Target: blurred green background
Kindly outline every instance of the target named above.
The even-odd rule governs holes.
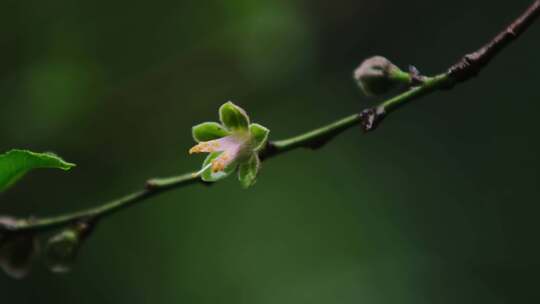
[[[256,187],[244,191],[232,178],[209,188],[198,186],[178,190],[124,211],[102,222],[84,248],[72,273],[60,276],[49,273],[43,263],[37,263],[29,277],[18,282],[0,274],[0,303],[9,303],[395,303],[532,303],[540,300],[537,288],[540,268],[538,236],[540,147],[536,139],[540,96],[538,83],[540,23],[502,54],[480,77],[451,91],[434,94],[393,114],[377,131],[363,137],[359,129],[352,129],[318,152],[299,150],[266,162]],[[47,170],[34,172],[0,198],[0,214],[25,215],[50,215],[92,206],[141,187],[147,177],[173,175],[198,168],[203,156],[187,156],[192,124],[217,119],[217,106],[231,99],[247,110],[254,120],[272,129],[272,139],[287,137],[345,116],[378,101],[363,97],[351,79],[353,69],[367,56],[382,54],[403,67],[413,63],[425,74],[441,72],[461,56],[483,44],[524,9],[531,0],[501,1],[368,1],[234,0],[74,1],[2,0],[0,7],[0,152],[14,147],[56,152],[79,166],[69,173]]]

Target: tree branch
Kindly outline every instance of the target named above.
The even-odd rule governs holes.
[[[261,154],[261,159],[265,160],[293,150],[299,148],[318,149],[344,131],[358,125],[366,132],[374,130],[387,115],[400,107],[435,91],[452,88],[457,84],[468,80],[477,75],[498,54],[507,46],[524,32],[540,16],[540,0],[536,0],[523,14],[490,41],[475,52],[465,55],[460,61],[449,68],[447,72],[433,77],[422,77],[420,81],[406,91],[381,103],[375,107],[366,109],[314,130],[287,139],[270,142]],[[115,200],[97,206],[97,207],[58,216],[28,219],[21,219],[9,224],[0,224],[0,232],[46,231],[82,221],[93,222],[165,192],[195,184],[207,184],[192,172],[167,178],[157,178],[148,180],[144,189],[137,191]]]
[[[506,47],[528,29],[528,27],[540,16],[540,0],[535,0],[526,11],[507,27],[496,36],[492,40],[476,51],[466,55],[449,69],[448,73],[455,81],[455,83],[467,81],[469,79],[476,76],[490,61]]]

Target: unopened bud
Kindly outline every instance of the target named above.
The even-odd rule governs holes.
[[[386,93],[400,84],[411,84],[411,77],[408,73],[404,72],[387,59],[381,56],[375,56],[365,60],[354,72],[354,77],[361,89],[367,96],[380,95]]]
[[[46,263],[50,270],[55,273],[66,273],[70,271],[76,259],[83,241],[89,231],[90,227],[88,223],[80,223],[75,226],[64,230],[53,236],[47,241],[46,256]]]

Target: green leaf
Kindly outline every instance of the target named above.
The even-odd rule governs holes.
[[[238,177],[243,187],[247,188],[255,184],[257,175],[260,168],[260,160],[257,153],[253,153],[247,162],[240,164],[238,173]]]
[[[227,102],[220,107],[219,111],[220,119],[224,126],[231,130],[247,130],[249,125],[249,118],[245,111],[241,108],[231,102]]]
[[[208,141],[224,137],[230,134],[221,124],[214,122],[206,122],[195,126],[192,129],[192,133],[193,137],[196,142],[201,142]]]
[[[265,127],[259,124],[253,123],[249,127],[253,142],[253,147],[254,151],[258,151],[264,147],[268,138],[268,137],[270,130]]]
[[[69,163],[57,156],[51,153],[36,153],[25,150],[12,150],[0,155],[0,192],[4,191],[11,186],[31,170],[41,168],[55,168],[64,170],[68,170],[75,166],[75,164]]]
[[[229,165],[224,171],[216,172],[212,172],[212,168],[208,168],[201,173],[201,178],[203,181],[210,182],[215,182],[224,178],[225,178],[233,172],[236,166],[234,165]],[[223,152],[211,152],[207,157],[204,162],[202,166],[202,169],[206,167]]]

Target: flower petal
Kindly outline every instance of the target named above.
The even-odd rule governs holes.
[[[206,122],[195,126],[192,129],[192,133],[193,137],[196,142],[201,142],[213,140],[221,138],[231,134],[220,124],[215,122]]]
[[[219,140],[211,140],[213,141],[202,142],[194,146],[189,150],[189,154],[198,153],[209,153],[214,152],[223,151],[223,149],[220,144]]]
[[[236,166],[232,164],[224,168],[224,171],[214,172],[212,168],[208,166],[210,164],[222,154],[225,152],[214,152],[209,154],[203,163],[202,168],[208,167],[202,172],[201,177],[202,180],[208,182],[215,182],[224,178],[231,174],[235,170]]]
[[[252,139],[252,143],[254,151],[258,151],[262,149],[266,144],[270,130],[265,127],[259,124],[254,123],[252,124],[251,124],[249,128]]]
[[[260,168],[260,160],[257,153],[253,153],[247,162],[240,164],[238,173],[238,177],[243,187],[247,188],[255,184],[257,175]]]
[[[245,145],[246,139],[243,137],[232,135],[229,136],[223,137],[219,139],[203,142],[201,142],[190,149],[189,152],[190,154],[197,153],[204,153],[219,152],[228,150],[233,151],[237,151]]]
[[[223,124],[227,128],[232,131],[237,130],[247,130],[249,125],[249,118],[245,111],[241,108],[231,102],[227,102],[220,107],[219,111],[220,119]]]

